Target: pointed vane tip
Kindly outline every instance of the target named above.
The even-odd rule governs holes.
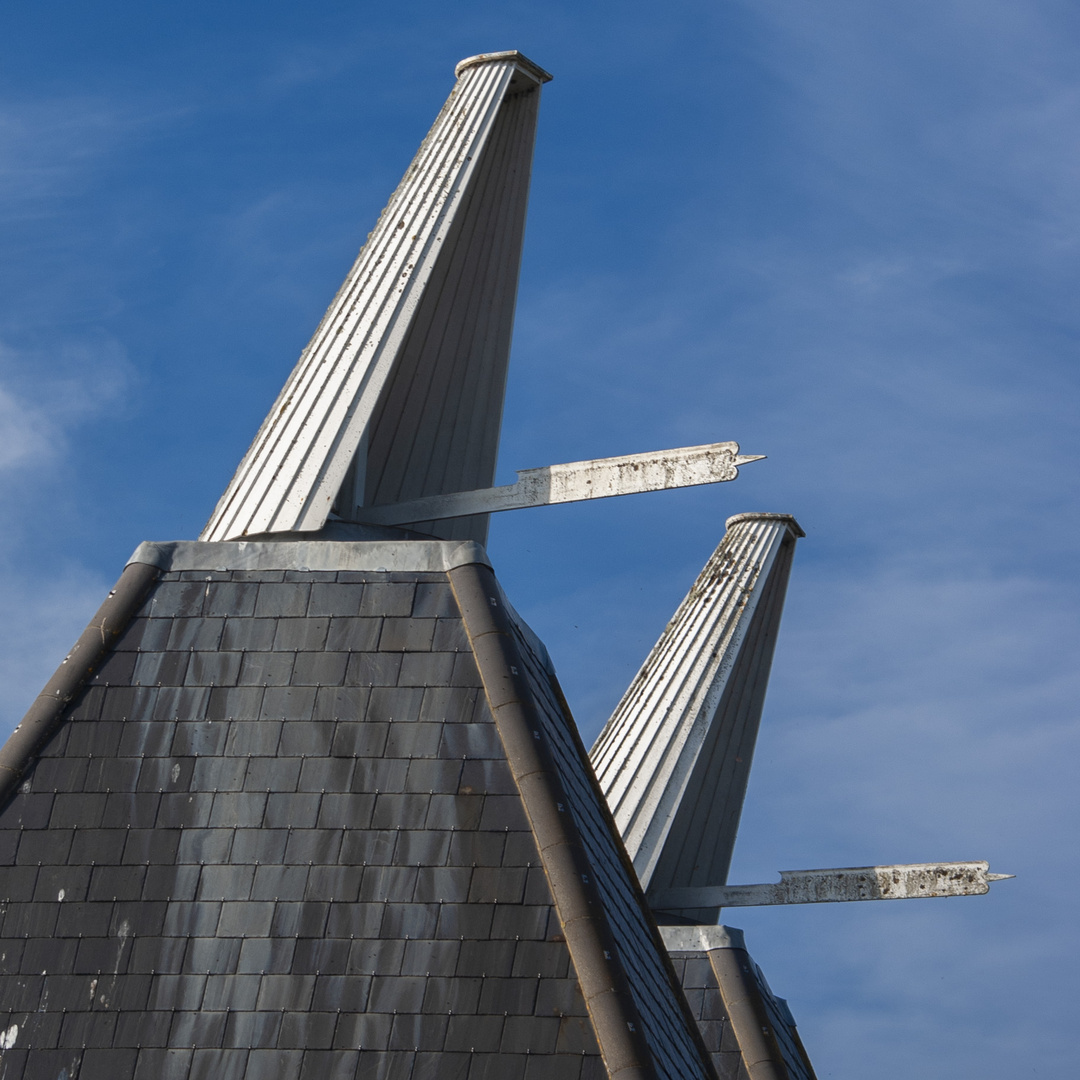
[[[517,67],[541,84],[551,81],[553,76],[545,70],[516,50],[508,50],[495,52],[483,53],[468,57],[457,63],[455,67],[455,77],[460,77],[463,71],[471,67],[492,62],[513,61]]]
[[[986,880],[991,882],[994,881],[1010,879],[1014,879],[1017,875],[1009,874],[986,873]]]
[[[756,461],[766,459],[766,455],[739,455],[734,459],[734,464],[737,466]]]

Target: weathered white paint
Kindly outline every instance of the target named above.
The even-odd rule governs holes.
[[[660,890],[649,897],[654,909],[670,911],[708,907],[736,907],[982,895],[988,893],[991,882],[1009,878],[1014,875],[992,874],[986,861],[909,864],[780,872],[781,882],[775,883]]]
[[[480,485],[493,477],[535,122],[535,94],[549,76],[517,52],[487,54],[461,62],[457,84],[219,502],[200,539],[214,541],[270,532],[319,530],[326,521],[367,432],[381,437],[379,454],[371,445],[348,489],[379,503]],[[404,362],[409,386],[419,370],[427,388],[412,394],[415,416],[386,402],[395,392],[395,374]],[[456,329],[461,341],[445,356],[435,346]],[[419,311],[424,324],[420,341],[411,333]],[[499,132],[488,158],[483,154],[495,129]],[[432,406],[445,423],[435,423],[424,402]],[[413,426],[403,435],[398,428],[407,418]],[[482,192],[472,182],[482,173]]]
[[[723,880],[733,843],[771,659],[771,640],[782,603],[794,538],[803,534],[791,517],[775,514],[745,514],[731,518],[724,538],[659,639],[590,752],[596,774],[644,889],[648,890],[663,854],[680,859],[686,853],[695,873],[655,883],[659,886],[703,884]],[[680,810],[710,813],[712,805],[723,808],[724,820],[716,835],[692,834],[683,814],[681,832],[671,833]],[[755,633],[751,653],[740,667],[739,658],[761,600],[769,592],[769,633]],[[738,685],[725,697],[734,673]],[[779,574],[769,582],[775,565]]]
[[[568,463],[518,471],[518,482],[507,486],[435,496],[386,506],[358,507],[354,519],[370,524],[397,525],[554,504],[620,496],[630,494],[736,480],[739,465],[762,459],[764,455],[739,455],[739,445],[733,441],[677,449]]]

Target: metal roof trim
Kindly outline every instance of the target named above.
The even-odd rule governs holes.
[[[706,952],[716,949],[746,949],[744,933],[741,929],[726,926],[722,925],[660,925],[659,930],[665,946],[669,952]]]
[[[798,538],[804,538],[806,534],[793,515],[768,512],[744,512],[728,518],[725,523],[725,527],[729,529],[735,524],[750,521],[783,521],[787,523],[791,532]]]
[[[545,70],[516,50],[508,50],[478,54],[466,58],[456,63],[454,71],[455,77],[459,77],[468,68],[482,64],[492,62],[513,61],[518,68],[535,79],[541,84],[551,81],[553,76]]]
[[[443,573],[455,568],[472,564],[491,565],[483,546],[474,541],[323,541],[256,542],[245,541],[142,542],[127,562],[156,566],[164,572],[242,570],[423,572]]]

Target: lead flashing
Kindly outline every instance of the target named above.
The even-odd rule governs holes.
[[[508,50],[474,55],[466,58],[457,63],[454,70],[456,77],[460,77],[463,71],[471,67],[486,63],[512,61],[517,68],[534,79],[541,84],[551,81],[553,76],[516,50]]]
[[[746,949],[743,930],[723,925],[660,925],[659,930],[665,946],[668,952],[708,952],[715,949]]]
[[[253,571],[349,571],[441,573],[466,565],[491,566],[483,546],[473,541],[300,541],[278,542],[227,541],[217,542],[192,541],[142,542],[127,562],[156,566],[163,572],[248,570]]]

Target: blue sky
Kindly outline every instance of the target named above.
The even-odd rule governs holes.
[[[736,511],[794,512],[804,527],[731,880],[769,881],[779,869],[978,857],[1019,876],[980,898],[731,912],[777,992],[788,997],[822,1079],[882,1076],[993,1080],[1067,1075],[1076,1056],[1077,728],[1077,252],[1080,235],[1080,8],[1063,2],[677,0],[673,3],[309,3],[65,4],[44,0],[0,13],[0,354],[0,665],[3,725],[13,727],[141,540],[195,537],[452,83],[453,62],[478,51],[517,47],[556,75],[544,92],[500,469],[504,481],[519,467],[725,439],[767,456],[730,485],[504,515],[494,526],[489,550],[511,598],[547,641],[587,739],[592,738]]]

